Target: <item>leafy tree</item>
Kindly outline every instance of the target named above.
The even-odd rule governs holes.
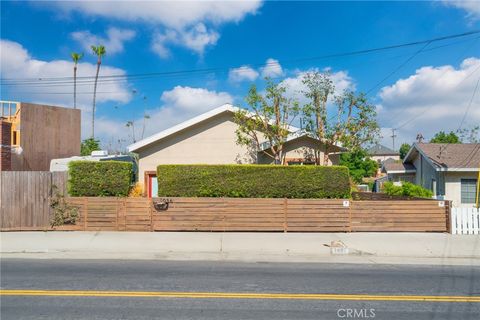
[[[96,94],[98,79],[100,67],[102,61],[102,57],[106,54],[106,50],[104,46],[100,45],[96,46],[92,45],[91,47],[93,54],[97,56],[97,66],[95,79],[94,86],[93,98],[92,113],[92,133],[91,138],[94,139],[95,137],[95,133],[94,126],[95,118],[96,98]]]
[[[350,90],[346,90],[340,95],[334,96],[334,86],[329,74],[314,71],[306,73],[302,81],[306,88],[304,92],[305,96],[311,101],[303,107],[303,119],[305,122],[305,130],[312,136],[319,140],[316,155],[316,164],[321,164],[318,157],[319,151],[325,145],[324,159],[323,163],[327,165],[329,153],[333,151],[339,143],[352,150],[360,149],[362,145],[373,143],[379,137],[379,127],[376,118],[376,109],[374,105],[369,102],[365,94],[362,93],[358,94]],[[327,119],[327,103],[332,100],[336,110],[336,116]]]
[[[354,150],[356,151],[346,153],[342,153],[340,157],[340,164],[349,168],[350,175],[356,183],[361,183],[364,177],[370,177],[374,176],[378,168],[378,163],[375,161],[367,157],[367,152],[361,149]]]
[[[460,136],[461,141],[465,143],[479,143],[480,141],[480,136],[479,132],[480,130],[480,126],[476,126],[469,128],[461,129],[457,131]]]
[[[88,139],[83,140],[81,144],[81,155],[84,156],[90,156],[92,151],[101,150],[99,140],[96,140],[92,138],[88,138]]]
[[[79,53],[73,52],[71,53],[71,57],[74,63],[74,109],[76,109],[76,82],[77,68],[78,62],[82,59],[83,55],[83,53]]]
[[[448,133],[443,132],[445,131],[441,131],[437,133],[436,133],[432,139],[431,138],[430,143],[451,143],[449,144],[461,143],[461,141],[459,137],[452,131]]]
[[[410,144],[406,143],[403,143],[400,147],[399,151],[400,157],[403,160],[407,154],[411,147]]]
[[[263,142],[269,147],[262,152],[273,159],[275,164],[285,164],[285,154],[283,148],[285,142],[290,132],[288,129],[291,123],[294,121],[300,110],[298,102],[288,98],[285,95],[286,88],[280,84],[274,82],[270,79],[266,77],[266,86],[265,93],[259,92],[254,84],[252,85],[246,98],[246,101],[252,111],[240,110],[235,114],[234,120],[239,127],[236,131],[237,139],[237,143],[257,150]]]

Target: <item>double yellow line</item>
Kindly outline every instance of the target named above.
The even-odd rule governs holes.
[[[457,302],[480,303],[480,296],[439,296],[417,295],[380,295],[358,294],[319,294],[297,293],[245,293],[223,292],[159,292],[137,291],[93,291],[61,290],[20,290],[0,289],[0,296],[53,296],[76,297],[125,297],[148,298],[180,298],[203,299],[269,299],[324,300],[339,300],[362,301],[394,301],[427,302]]]

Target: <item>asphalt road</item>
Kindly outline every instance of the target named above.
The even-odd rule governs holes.
[[[28,260],[4,259],[0,262],[1,272],[1,319],[240,319],[480,319],[480,267],[325,264],[296,264],[141,261],[83,260]],[[430,296],[453,300],[449,302],[422,301]],[[479,302],[452,302],[459,297],[474,299]]]

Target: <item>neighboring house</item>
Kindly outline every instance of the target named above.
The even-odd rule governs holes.
[[[398,161],[390,161],[386,160],[383,164],[381,169],[382,173],[385,173],[388,181],[397,182],[406,181],[410,182],[415,183],[415,178],[416,170],[412,163],[405,163]]]
[[[376,145],[367,150],[367,154],[369,155],[371,159],[377,161],[377,163],[381,165],[383,162],[389,159],[396,160],[400,160],[400,156],[399,153],[382,145],[378,144],[376,144]]]
[[[237,138],[236,131],[238,127],[234,120],[234,115],[239,109],[229,104],[226,104],[139,141],[129,146],[127,150],[139,154],[139,182],[144,184],[144,189],[147,195],[156,195],[156,167],[161,164],[240,164],[257,163],[264,164],[273,163],[273,159],[262,152],[269,148],[268,143],[262,143],[259,148],[254,149],[236,143]],[[289,127],[291,134],[284,146],[286,153],[286,162],[292,164],[309,164],[311,160],[308,155],[312,154],[312,147],[316,140],[300,132],[298,128]],[[328,160],[328,164],[338,164],[338,155],[332,154]],[[340,152],[342,148],[336,147],[332,152]],[[321,159],[323,163],[323,153]]]
[[[55,158],[61,158],[75,156],[80,154],[81,135],[81,113],[79,109],[74,109],[19,102],[0,101],[0,134],[2,138],[0,166],[1,170],[26,171],[49,171],[50,161]]]
[[[437,198],[448,200],[452,201],[453,206],[460,207],[470,207],[474,205],[480,164],[480,144],[447,144],[425,143],[416,143],[411,148],[405,157],[403,163],[385,163],[382,169],[387,175],[389,181],[410,181],[432,191]]]

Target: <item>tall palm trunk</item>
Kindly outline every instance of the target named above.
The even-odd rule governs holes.
[[[74,70],[74,109],[76,109],[76,79],[77,67],[77,63],[75,63]]]
[[[95,129],[94,127],[95,123],[95,119],[96,101],[96,96],[97,84],[99,73],[101,62],[100,58],[99,60],[98,58],[97,65],[96,74],[95,78],[94,87],[93,97],[92,116],[92,139],[96,138],[95,137]]]

